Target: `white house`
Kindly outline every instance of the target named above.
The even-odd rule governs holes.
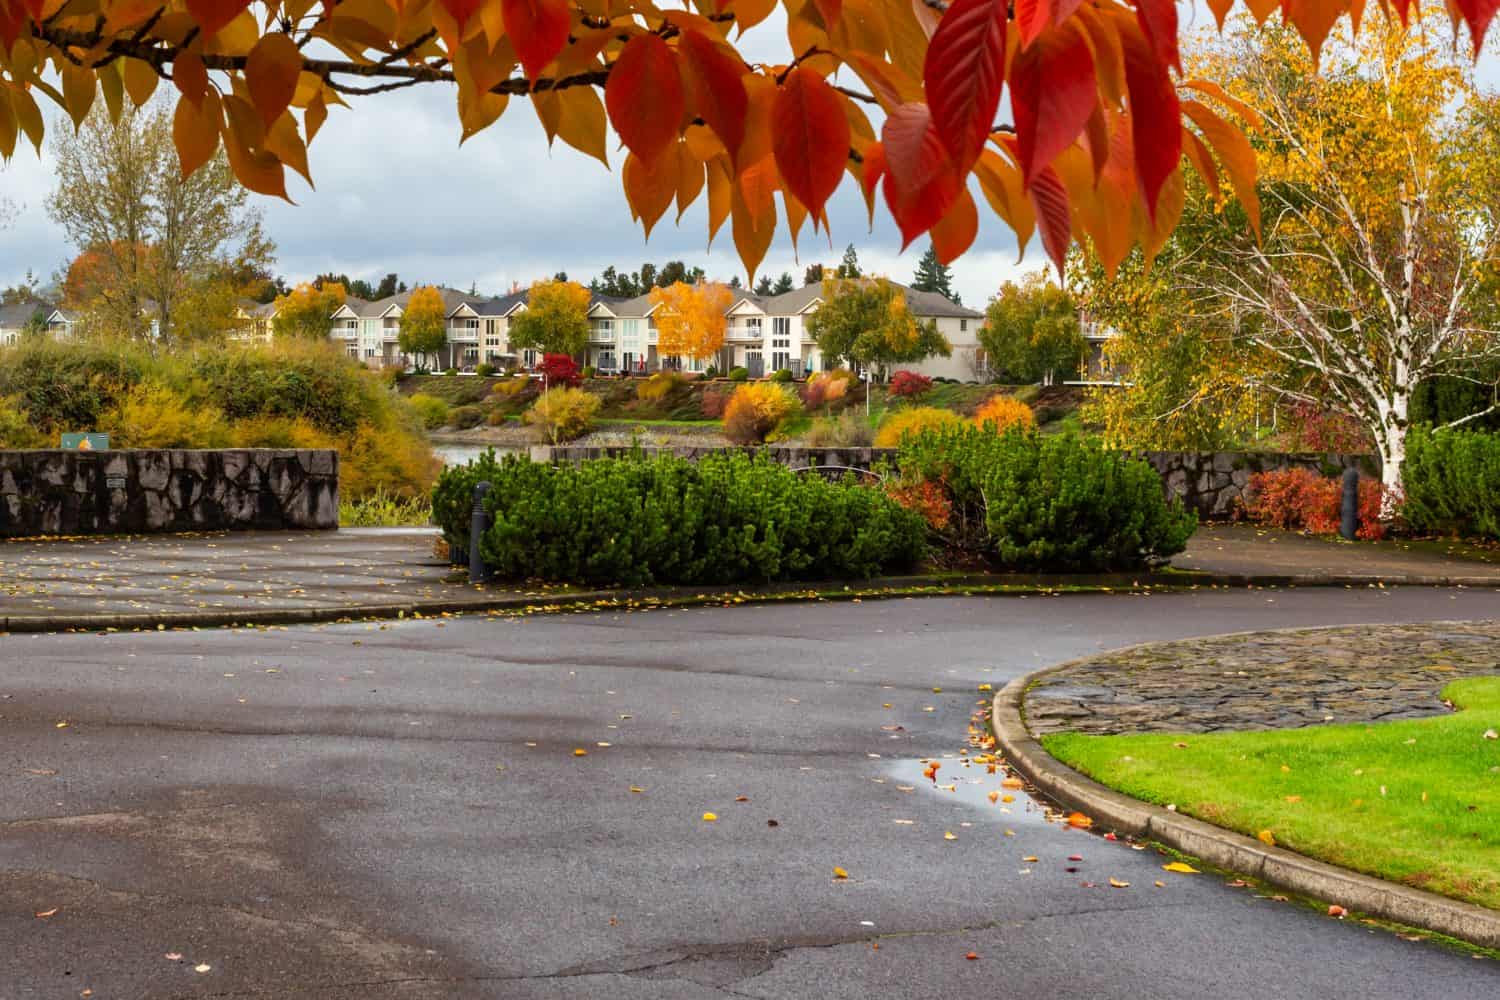
[[[774,296],[759,296],[737,290],[728,311],[724,346],[716,358],[661,357],[654,314],[658,309],[647,294],[626,300],[593,294],[588,310],[590,332],[582,363],[605,373],[646,373],[668,367],[693,373],[716,363],[723,369],[746,367],[756,376],[786,369],[797,375],[830,367],[805,331],[805,320],[822,302],[819,284]],[[540,359],[535,351],[513,349],[509,341],[510,322],[526,309],[527,291],[488,298],[439,287],[446,309],[447,343],[435,359],[427,359],[435,368],[469,370],[478,365],[533,367]],[[411,361],[399,348],[400,317],[411,296],[410,291],[372,302],[350,297],[331,317],[330,337],[341,343],[349,355],[373,367],[407,367]],[[943,296],[898,286],[915,318],[933,321],[954,349],[951,358],[935,357],[905,366],[928,375],[966,380],[982,377],[986,369],[977,334],[983,314],[954,304]]]
[[[0,305],[0,346],[8,346],[19,342],[33,318],[39,310],[46,312],[48,308],[37,303],[20,303],[8,305]]]

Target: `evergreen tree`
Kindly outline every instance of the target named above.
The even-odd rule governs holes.
[[[840,264],[837,269],[836,276],[843,279],[860,278],[862,274],[856,250],[853,244],[849,244],[846,249]]]
[[[728,287],[732,289],[742,289],[742,283],[738,275],[734,275],[728,282]]]
[[[772,294],[773,285],[769,275],[762,274],[761,278],[754,287],[754,294],[760,296],[768,296]]]
[[[804,275],[804,286],[816,285],[820,285],[824,278],[825,267],[820,263],[807,266]]]
[[[561,270],[555,274],[553,280],[559,282],[566,282],[569,280],[566,271],[561,271]]]
[[[791,274],[787,272],[783,272],[776,281],[772,289],[771,294],[778,295],[791,291],[794,287],[794,280]]]
[[[961,304],[960,298],[951,290],[951,268],[939,261],[934,245],[930,244],[918,264],[911,287],[917,290],[941,294],[956,304]]]
[[[658,271],[654,264],[647,262],[642,264],[636,275],[636,284],[639,290],[636,294],[644,294],[658,285]]]
[[[394,273],[387,273],[374,290],[373,299],[382,299],[398,294],[398,275]],[[399,290],[404,290],[405,285],[401,285]]]

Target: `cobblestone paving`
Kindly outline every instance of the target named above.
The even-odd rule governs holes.
[[[1315,724],[1390,720],[1431,716],[1451,710],[1437,696],[1446,683],[1463,676],[1500,674],[1500,621],[1344,627],[1212,637],[1159,644],[1097,656],[1043,677],[1025,696],[1024,709],[1029,728],[1038,736],[1067,730],[1101,735],[1128,732],[1202,732],[1302,727]]]

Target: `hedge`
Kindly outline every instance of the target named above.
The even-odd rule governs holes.
[[[469,465],[447,469],[434,490],[433,515],[450,544],[467,547],[473,485],[482,480],[493,484],[487,501],[493,524],[480,543],[486,567],[499,577],[600,585],[713,584],[860,578],[912,567],[924,556],[926,528],[919,514],[904,509],[881,490],[848,480],[835,482],[796,473],[764,457],[727,452],[692,461],[670,456],[600,459],[577,464],[541,464],[513,455],[497,462],[489,453]]]
[[[1486,432],[1413,428],[1406,438],[1406,456],[1402,468],[1403,501],[1401,514],[1413,532],[1500,538],[1500,436]]]
[[[1165,496],[1160,476],[1147,463],[1105,448],[1095,440],[1066,435],[1045,438],[1032,430],[1014,428],[1002,434],[966,426],[924,433],[904,439],[898,461],[906,484],[932,483],[942,487],[949,505],[941,534],[947,547],[986,556],[1000,567],[1019,570],[1092,572],[1135,569],[1163,561],[1182,550],[1196,527],[1196,516]]]

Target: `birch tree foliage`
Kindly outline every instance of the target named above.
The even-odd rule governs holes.
[[[1412,393],[1425,378],[1468,371],[1500,350],[1495,311],[1500,159],[1495,96],[1476,84],[1467,52],[1455,51],[1437,13],[1404,32],[1386,23],[1367,25],[1361,35],[1336,34],[1323,48],[1319,66],[1289,33],[1239,25],[1192,60],[1196,70],[1222,80],[1227,93],[1258,112],[1253,147],[1259,181],[1253,194],[1241,192],[1240,203],[1260,202],[1260,226],[1223,205],[1231,184],[1221,178],[1212,201],[1194,205],[1165,257],[1172,263],[1159,277],[1142,277],[1137,291],[1170,305],[1154,321],[1173,323],[1206,354],[1198,377],[1153,417],[1161,420],[1202,404],[1243,420],[1248,399],[1264,393],[1277,400],[1309,402],[1346,412],[1368,428],[1383,462],[1386,485],[1399,488]]]
[[[41,101],[63,107],[76,126],[100,99],[114,118],[169,80],[175,93],[174,138],[185,175],[223,151],[236,176],[249,190],[285,198],[288,170],[312,179],[307,150],[331,112],[399,88],[441,84],[457,87],[455,134],[467,139],[496,121],[514,101],[529,100],[548,134],[608,163],[610,126],[628,151],[618,169],[626,202],[648,235],[668,209],[707,199],[710,240],[727,224],[751,281],[779,227],[795,240],[806,227],[827,229],[826,203],[841,184],[856,184],[873,212],[882,201],[907,243],[928,234],[944,264],[971,246],[980,224],[971,178],[991,211],[1025,241],[1035,234],[1059,268],[1071,239],[1086,234],[1116,263],[1133,244],[1157,248],[1182,211],[1183,169],[1224,171],[1242,192],[1253,182],[1240,152],[1239,110],[1212,83],[1181,72],[1177,5],[1171,0],[700,0],[669,8],[648,0],[322,0],[0,0],[0,156],[10,157],[21,138],[42,142]],[[1256,18],[1283,17],[1314,50],[1341,19],[1366,13],[1366,0],[1244,1]],[[744,38],[781,6],[785,10],[785,57],[767,64],[747,58]],[[1451,0],[1476,52],[1500,0]],[[1405,21],[1411,0],[1391,0],[1384,15]],[[1218,20],[1238,6],[1234,0],[1209,0]]]

